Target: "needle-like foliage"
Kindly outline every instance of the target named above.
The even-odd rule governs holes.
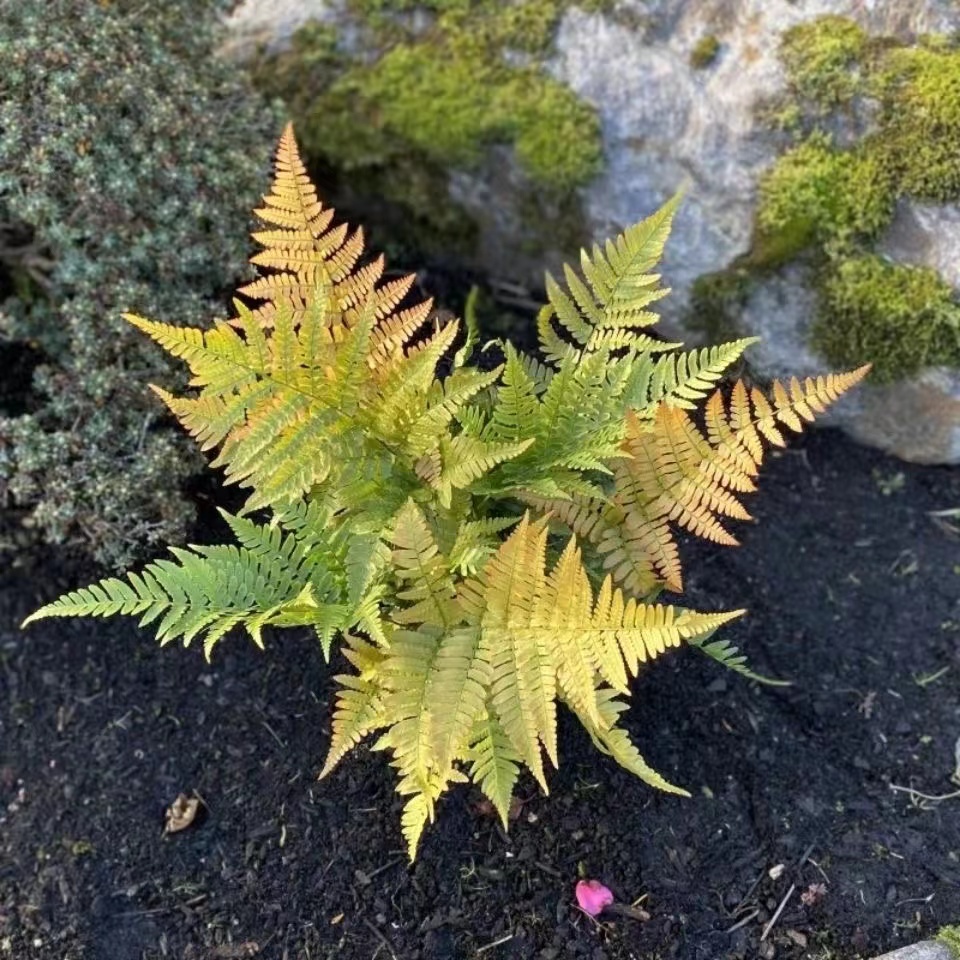
[[[375,747],[389,752],[406,803],[401,824],[412,857],[439,798],[451,784],[472,779],[507,823],[511,794],[524,766],[547,791],[547,764],[558,765],[557,703],[570,708],[602,751],[656,788],[683,793],[648,766],[618,721],[627,706],[629,682],[647,662],[685,641],[754,680],[737,648],[709,637],[741,612],[702,613],[657,601],[660,590],[681,591],[682,573],[674,526],[721,544],[736,543],[721,521],[749,517],[737,496],[753,490],[765,443],[783,444],[783,429],[796,431],[865,375],[866,370],[772,387],[771,397],[738,381],[728,399],[715,385],[752,340],[687,353],[652,336],[653,306],[665,293],[655,272],[678,200],[582,258],[579,273],[567,267],[563,284],[550,277],[538,328],[543,359],[502,343],[503,364],[487,372],[467,366],[477,335],[469,315],[465,342],[457,322],[430,323],[431,303],[407,305],[412,277],[383,282],[383,259],[364,262],[362,234],[338,225],[316,196],[288,127],[279,145],[273,189],[256,212],[267,228],[253,235],[263,248],[253,259],[264,275],[239,291],[258,305],[236,304],[236,317],[203,330],[126,317],[191,369],[192,397],[157,393],[231,481],[250,491],[242,516],[226,516],[238,544],[191,547],[132,574],[68,593],[30,617],[134,615],[156,626],[159,640],[203,638],[207,657],[232,627],[244,627],[258,645],[267,626],[310,626],[327,654],[335,637],[354,672],[341,674],[324,777],[366,736],[379,731]],[[703,427],[692,417],[701,404]]]

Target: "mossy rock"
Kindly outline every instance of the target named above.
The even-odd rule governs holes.
[[[336,184],[347,185],[353,213],[362,210],[368,222],[404,219],[376,214],[376,201],[407,213],[402,242],[415,253],[469,255],[479,229],[475,214],[449,200],[450,173],[477,173],[496,147],[510,149],[536,209],[570,208],[566,199],[601,172],[603,161],[599,121],[595,111],[547,73],[542,65],[567,2],[539,0],[508,4],[487,0],[349,0],[352,28],[361,32],[363,57],[344,49],[338,29],[330,24],[307,26],[296,34],[289,52],[259,61],[255,71],[261,86],[287,103],[308,158]],[[558,224],[543,222],[532,234],[556,234]],[[417,10],[429,15],[415,29],[410,14]],[[609,2],[594,0],[581,5],[603,10]],[[570,218],[565,212],[563,231],[569,233]]]
[[[871,37],[853,20],[830,15],[793,27],[783,35],[780,53],[787,73],[789,95],[778,104],[776,124],[795,138],[761,180],[753,249],[743,263],[753,270],[771,270],[802,257],[819,265],[823,280],[821,316],[813,328],[813,345],[832,363],[874,362],[874,379],[887,381],[907,377],[928,365],[960,366],[956,325],[959,312],[950,287],[933,270],[889,264],[874,255],[878,244],[891,222],[898,199],[944,203],[960,201],[960,52],[949,37],[923,37],[910,47],[890,37]],[[863,114],[871,117],[870,129],[852,142],[839,143],[835,132]]]

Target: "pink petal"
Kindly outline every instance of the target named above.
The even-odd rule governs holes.
[[[611,890],[597,880],[582,880],[577,883],[575,892],[577,901],[581,909],[591,916],[595,917],[601,913],[603,909],[614,902],[614,896]]]

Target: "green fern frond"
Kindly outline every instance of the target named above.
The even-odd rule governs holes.
[[[303,609],[304,587],[296,571],[284,562],[273,561],[243,548],[216,546],[171,550],[177,562],[163,559],[147,565],[141,573],[128,573],[126,583],[116,578],[108,578],[92,586],[71,592],[34,613],[25,623],[47,617],[139,615],[141,626],[159,621],[155,632],[162,645],[180,637],[187,646],[199,633],[218,639],[234,626],[243,624],[255,642],[261,645],[260,630],[266,624],[298,613],[298,623],[311,623],[309,613]],[[209,657],[213,645],[208,641],[205,651]]]
[[[703,399],[716,385],[728,368],[739,359],[745,350],[760,338],[745,338],[720,345],[682,353],[672,353],[645,364],[638,363],[626,392],[630,406],[641,416],[654,412],[658,403],[665,402],[684,409],[695,409],[697,401]]]
[[[769,686],[791,686],[791,681],[772,678],[756,673],[747,666],[747,657],[739,652],[739,649],[724,638],[713,640],[708,639],[712,634],[701,637],[696,637],[689,640],[690,645],[698,649],[711,658],[728,668],[752,681]]]
[[[605,726],[601,728],[592,727],[588,724],[584,724],[598,748],[609,755],[621,766],[651,786],[664,792],[686,797],[690,796],[689,792],[669,782],[648,765],[631,740],[627,732],[615,725],[619,716],[628,709],[627,705],[616,699],[615,690],[602,689],[597,692],[598,707],[604,719]]]
[[[454,608],[455,588],[450,573],[449,562],[440,553],[423,514],[413,502],[409,501],[397,517],[392,536],[394,547],[392,560],[397,577],[404,585],[397,595],[406,605],[394,614],[394,620],[401,624],[434,624],[447,627],[457,618]]]
[[[470,776],[497,810],[504,828],[508,826],[510,806],[522,759],[513,747],[502,726],[488,714],[477,722],[471,735],[467,758],[470,762]]]
[[[650,272],[662,254],[680,198],[678,193],[652,216],[625,231],[602,247],[595,244],[591,252],[581,251],[582,280],[570,266],[565,267],[566,292],[549,274],[547,278],[548,305],[538,319],[541,347],[547,358],[556,363],[575,355],[577,349],[596,349],[604,344],[602,339],[589,346],[595,335],[611,331],[632,331],[655,323],[658,316],[647,308],[670,291],[656,287],[660,277]],[[577,346],[573,348],[557,336],[552,325],[555,318]],[[649,338],[638,338],[632,343],[639,349],[652,349]],[[628,337],[622,345],[631,343]]]
[[[519,521],[519,517],[490,517],[482,520],[462,522],[450,551],[450,567],[463,575],[474,575],[498,548],[500,541],[497,534],[513,526]]]

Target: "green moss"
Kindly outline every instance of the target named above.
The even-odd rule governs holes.
[[[719,39],[714,34],[707,34],[700,38],[691,52],[689,62],[696,69],[704,69],[713,64],[719,53],[721,46]]]
[[[869,38],[854,21],[841,16],[829,15],[797,25],[783,34],[780,54],[788,75],[788,81],[796,95],[822,107],[829,108],[849,101],[861,89],[860,63]]]
[[[884,108],[880,131],[875,139],[875,148],[897,180],[900,191],[924,200],[949,203],[960,196],[960,110],[960,52],[950,48],[915,48],[891,51],[874,85],[882,100]]]
[[[872,240],[889,224],[893,212],[894,194],[887,169],[876,152],[864,149],[836,150],[826,136],[815,135],[782,155],[761,181],[757,225],[760,244],[773,250],[773,255],[758,255],[757,265],[770,265],[773,260],[786,261],[814,244],[834,255],[849,250],[853,245]]]
[[[832,363],[842,366],[853,366],[868,362],[874,364],[873,379],[889,382],[934,364],[960,366],[960,307],[953,298],[951,288],[932,270],[889,263],[874,254],[845,259],[830,270],[824,282],[821,310],[812,330],[813,345]]]
[[[954,925],[950,925],[942,927],[936,937],[937,941],[948,947],[954,956],[960,960],[960,926]]]

